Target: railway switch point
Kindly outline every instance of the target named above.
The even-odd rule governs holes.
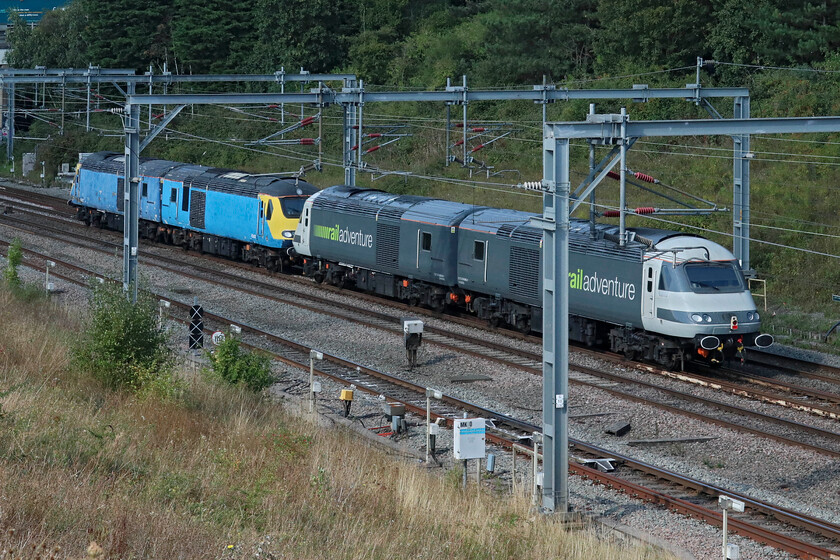
[[[590,467],[595,468],[602,472],[611,472],[615,470],[615,459],[611,458],[600,458],[598,459],[588,459],[582,460],[581,464]]]
[[[605,433],[613,435],[620,437],[626,435],[631,429],[631,425],[627,422],[621,421],[611,425],[605,429]]]

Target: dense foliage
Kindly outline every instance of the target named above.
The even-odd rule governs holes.
[[[155,300],[142,293],[134,305],[127,299],[121,285],[106,283],[94,288],[85,330],[73,349],[73,360],[80,370],[90,373],[107,387],[132,391],[149,391],[162,396],[172,395],[176,388],[171,376],[173,362],[166,333],[159,323]]]
[[[6,282],[9,288],[13,290],[20,287],[21,281],[19,277],[18,268],[22,261],[22,250],[20,238],[15,238],[9,245],[7,253],[7,263],[3,273]]]
[[[441,88],[448,79],[468,75],[470,88],[538,84],[544,80],[570,88],[624,88],[640,82],[655,87],[681,87],[694,81],[697,56],[709,61],[699,72],[702,85],[748,87],[754,117],[840,115],[840,0],[793,2],[786,0],[511,0],[262,0],[232,4],[215,0],[199,3],[176,0],[111,1],[75,0],[63,10],[50,11],[35,30],[16,24],[10,35],[12,66],[82,67],[89,64],[160,71],[164,63],[175,73],[241,73],[278,71],[353,72],[365,81],[366,89]],[[822,310],[829,295],[840,291],[838,217],[834,200],[840,175],[840,135],[752,137],[752,266],[767,280],[776,308],[790,301],[812,310]],[[432,104],[376,104],[365,110],[366,125],[406,124],[409,136],[364,158],[371,167],[412,172],[416,176],[392,175],[373,182],[370,174],[359,174],[359,183],[388,190],[533,211],[539,210],[539,199],[504,190],[420,179],[419,175],[464,179],[468,174],[459,164],[443,168],[446,156],[443,108]],[[161,135],[143,155],[259,172],[294,171],[313,160],[312,152],[289,148],[255,149],[252,142],[278,131],[276,110],[233,114],[229,108],[192,107],[168,127],[191,136]],[[628,166],[729,209],[712,216],[630,220],[631,225],[681,228],[706,235],[730,247],[733,218],[731,140],[722,137],[640,141],[630,152]],[[469,120],[509,123],[514,132],[475,154],[487,167],[470,170],[470,178],[503,170],[502,182],[539,180],[542,164],[539,150],[541,105],[477,102],[468,105]],[[76,160],[78,152],[121,149],[122,124],[111,114],[92,117],[99,130],[84,135],[78,122],[61,137],[42,114],[17,129],[34,138],[50,137],[50,142],[15,142],[19,151],[37,151],[49,169]],[[596,110],[606,114],[626,105],[633,120],[709,117],[703,108],[681,100],[640,103],[600,100]],[[320,187],[341,182],[340,107],[326,107],[324,111],[322,143],[326,163],[322,173],[306,177]],[[588,110],[588,100],[550,104],[546,109],[549,120],[580,120]],[[588,164],[583,146],[573,148],[573,181],[580,181]],[[631,206],[672,206],[633,189],[628,193]],[[599,188],[598,203],[617,206],[614,184]],[[225,85],[177,85],[178,91],[205,91]],[[729,116],[728,100],[714,100],[721,115]],[[297,109],[286,104],[286,125],[297,118]],[[238,91],[272,86],[235,84]],[[111,89],[111,97],[118,101],[123,94]],[[83,97],[74,107],[84,114]],[[800,281],[790,282],[791,269]],[[456,119],[462,108],[451,108]]]
[[[271,359],[268,355],[256,352],[251,352],[242,348],[240,342],[232,336],[228,335],[222,343],[209,356],[211,363],[213,376],[232,385],[240,385],[257,392],[270,386],[273,382],[270,370]]]
[[[792,2],[785,0],[504,0],[262,0],[234,4],[217,0],[196,3],[183,0],[75,0],[62,10],[49,11],[34,31],[18,20],[10,37],[14,48],[9,59],[13,66],[81,67],[91,63],[107,67],[126,67],[146,71],[151,64],[193,73],[292,70],[302,67],[315,72],[351,70],[368,82],[413,85],[413,77],[433,78],[467,72],[480,85],[537,82],[545,75],[557,81],[588,76],[595,72],[613,74],[630,69],[670,68],[695,64],[696,56],[736,63],[789,66],[820,63],[840,47],[840,1]]]

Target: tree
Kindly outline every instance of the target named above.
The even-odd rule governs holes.
[[[407,28],[403,14],[407,7],[407,0],[365,0],[359,4],[360,18],[360,29],[350,40],[349,54],[352,67],[359,77],[370,82],[380,84],[385,83],[388,67],[399,49],[399,44],[404,38]]]
[[[171,26],[173,52],[183,70],[192,73],[213,73],[240,72],[252,52],[256,39],[256,33],[252,22],[258,13],[250,3],[238,3],[233,9],[230,2],[222,0],[208,0],[198,3],[188,0],[174,0],[174,15]]]
[[[85,16],[79,4],[71,3],[64,9],[57,9],[46,12],[37,27],[31,27],[17,14],[13,14],[10,20],[13,26],[9,34],[9,41],[12,47],[7,60],[11,66],[19,68],[29,68],[39,65],[56,68],[79,67],[86,67],[88,63],[87,46],[82,37],[82,32],[85,25]]]
[[[345,64],[349,32],[352,28],[349,22],[354,21],[349,0],[257,0],[255,4],[257,16],[256,22],[257,36],[252,65],[258,71],[276,71],[282,66],[289,72],[296,72],[300,67],[313,72],[330,72]]]
[[[833,1],[813,2],[792,2],[788,0],[718,0],[708,40],[709,46],[715,58],[719,60],[744,64],[779,65],[809,65],[823,61],[826,55],[837,50],[840,46],[838,23],[840,16],[840,2]]]
[[[602,71],[616,71],[627,67],[636,68],[671,68],[694,65],[697,56],[703,56],[705,49],[705,39],[712,12],[711,0],[598,0],[597,15],[600,24],[595,43],[596,69]]]
[[[93,63],[103,67],[118,68],[132,68],[145,71],[150,64],[162,64],[166,59],[166,55],[170,49],[168,28],[172,13],[172,0],[111,0],[107,2],[101,2],[97,0],[79,0],[79,4],[87,20],[82,36],[88,46],[88,53]]]
[[[593,34],[596,23],[594,16],[595,0],[561,0],[549,2],[542,0],[491,0],[485,17],[487,32],[486,39],[487,43],[485,56],[477,66],[477,78],[483,82],[497,85],[541,82],[543,74],[554,80],[560,80],[567,76],[583,74],[591,68],[592,58]]]

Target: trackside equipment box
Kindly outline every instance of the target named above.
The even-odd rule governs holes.
[[[471,419],[454,419],[454,456],[456,460],[462,460],[484,458],[486,454],[485,443],[485,419],[481,418],[475,418]]]

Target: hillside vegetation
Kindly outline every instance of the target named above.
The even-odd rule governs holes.
[[[840,113],[840,2],[785,2],[781,0],[560,0],[467,0],[259,1],[238,4],[235,10],[219,0],[196,5],[182,0],[100,2],[76,0],[65,9],[47,14],[39,28],[14,27],[10,60],[16,66],[86,67],[88,63],[161,72],[164,63],[174,72],[294,72],[301,67],[314,72],[356,72],[368,89],[439,88],[467,73],[470,87],[529,87],[544,80],[573,89],[630,87],[639,82],[655,87],[680,87],[696,82],[696,57],[707,59],[699,75],[703,86],[749,88],[753,117],[832,115]],[[823,333],[840,315],[840,305],[829,303],[831,293],[840,293],[840,223],[836,203],[840,172],[840,134],[809,134],[752,137],[752,266],[768,283],[771,313],[795,308],[810,314],[796,326]],[[412,172],[410,176],[359,173],[358,184],[389,190],[536,211],[541,199],[506,186],[542,177],[541,107],[530,103],[481,102],[468,105],[470,126],[500,125],[499,132],[468,141],[470,148],[507,132],[511,133],[476,153],[472,171],[456,163],[446,167],[445,106],[428,104],[366,104],[365,132],[395,131],[409,135],[363,158],[369,170]],[[279,130],[280,108],[227,108],[196,106],[177,117],[143,155],[261,172],[294,171],[316,159],[318,147],[292,146],[268,147],[248,144]],[[630,223],[700,232],[730,247],[733,213],[731,140],[722,136],[640,140],[630,152],[628,167],[728,209],[705,217],[648,217]],[[49,172],[62,162],[74,162],[78,152],[122,148],[119,117],[94,113],[92,133],[83,133],[84,113],[67,120],[65,135],[57,135],[58,116],[41,112],[19,124],[20,135],[49,141],[17,141],[17,153],[37,149]],[[321,187],[342,182],[340,107],[323,109],[323,172],[309,172],[307,179]],[[706,111],[692,103],[678,100],[643,103],[599,101],[598,113],[618,112],[625,105],[632,120],[708,118]],[[587,100],[549,105],[548,120],[582,120],[589,109]],[[173,86],[168,91],[279,91],[278,85],[225,85]],[[669,208],[675,204],[631,187],[627,205]],[[584,178],[588,165],[586,144],[573,145],[573,186]],[[599,211],[619,204],[616,182],[598,188]],[[83,111],[84,88],[68,88],[67,111]],[[115,108],[122,98],[115,89],[102,86],[98,106]],[[32,106],[32,89],[18,87],[18,108]],[[299,106],[285,105],[285,124],[301,119]],[[51,88],[47,105],[54,108],[61,102],[60,88]],[[314,137],[319,134],[312,127],[289,134],[288,138]],[[731,115],[731,100],[714,102],[722,116]],[[453,120],[460,119],[461,107],[452,107]],[[303,114],[313,116],[319,109],[309,107]]]
[[[192,376],[182,377],[184,390],[177,395],[111,389],[99,380],[101,376],[73,366],[70,358],[80,338],[77,314],[43,301],[27,304],[0,286],[0,321],[5,326],[0,351],[0,553],[6,558],[253,558],[339,559],[376,558],[533,558],[658,560],[671,557],[648,548],[611,545],[589,530],[570,532],[548,518],[533,515],[526,500],[459,489],[459,476],[441,477],[383,453],[342,428],[324,431],[283,411],[281,407],[243,386],[236,388]]]

